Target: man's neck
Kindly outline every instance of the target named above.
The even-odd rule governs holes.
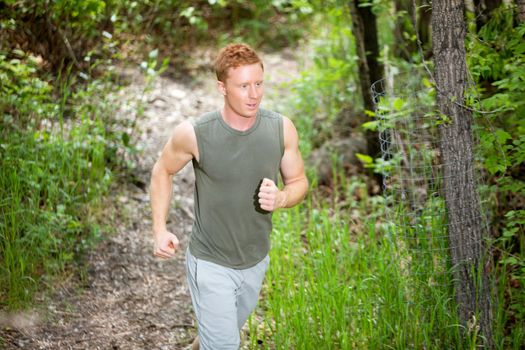
[[[246,117],[239,115],[232,110],[223,107],[221,111],[221,116],[226,123],[232,128],[239,131],[245,131],[249,129],[253,126],[256,121],[256,116],[250,117]]]

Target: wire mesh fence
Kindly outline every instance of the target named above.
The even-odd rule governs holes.
[[[452,225],[467,224],[473,220],[481,220],[485,236],[488,232],[488,220],[487,209],[488,187],[484,185],[484,181],[480,158],[475,154],[469,161],[465,161],[461,171],[445,175],[444,170],[447,165],[442,156],[441,148],[443,141],[440,134],[440,126],[451,122],[448,117],[440,113],[436,105],[436,88],[421,72],[406,72],[388,76],[389,78],[375,82],[372,86],[377,124],[381,144],[382,160],[376,167],[383,175],[383,189],[386,200],[386,211],[390,235],[398,253],[398,260],[394,262],[399,268],[413,283],[405,292],[406,302],[410,302],[411,296],[415,293],[422,293],[433,299],[438,291],[452,300],[455,292],[450,253],[452,249],[487,249],[487,241],[473,240],[451,246],[447,229]],[[474,217],[460,205],[458,218],[453,223],[448,219],[446,202],[458,198],[460,192],[450,188],[445,199],[444,181],[447,176],[456,177],[471,177],[475,179],[477,193],[482,210]],[[472,137],[476,144],[478,139],[474,126]]]

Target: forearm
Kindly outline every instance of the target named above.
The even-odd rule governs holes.
[[[284,188],[278,192],[278,206],[281,208],[290,208],[296,205],[302,201],[305,197],[308,191],[308,182],[305,176],[297,180],[290,182],[284,186]]]
[[[156,164],[152,171],[150,191],[150,199],[152,212],[153,230],[154,233],[164,231],[166,228],[166,223],[172,192],[172,182],[173,176],[162,170]]]

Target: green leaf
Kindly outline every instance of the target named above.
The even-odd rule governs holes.
[[[513,264],[518,264],[518,260],[514,257],[512,256],[501,260],[501,263],[504,264],[510,264],[515,265]]]
[[[124,132],[122,134],[122,141],[125,146],[129,146],[130,142],[130,135],[128,133]]]
[[[355,153],[356,156],[363,164],[368,165],[373,164],[373,158],[368,155],[363,154],[359,153]]]
[[[189,7],[185,9],[180,12],[180,16],[183,17],[189,18],[192,17],[194,12],[195,12],[195,8],[192,6]]]
[[[376,113],[373,111],[366,109],[364,112],[367,116],[372,117],[376,116]]]
[[[515,217],[517,213],[517,211],[513,210],[508,211],[505,215],[505,217],[510,219],[511,218]]]
[[[515,227],[511,229],[507,229],[503,231],[503,237],[509,238],[514,236],[518,230],[518,229],[519,228]]]
[[[494,132],[496,133],[498,143],[503,144],[505,144],[507,140],[511,139],[512,137],[510,134],[502,129],[498,129]]]
[[[447,115],[443,114],[440,113],[436,122],[436,125],[446,124],[450,124],[451,122],[451,120]]]
[[[379,121],[370,121],[362,124],[362,127],[367,130],[370,130],[374,131],[378,130],[380,123]]]
[[[426,78],[423,78],[422,81],[423,85],[428,88],[432,87],[432,83]]]
[[[150,57],[148,58],[157,58],[158,54],[158,49],[153,49],[155,50],[150,51],[148,56]]]
[[[393,106],[395,110],[399,111],[403,108],[404,104],[404,101],[400,98],[396,98],[393,102]]]

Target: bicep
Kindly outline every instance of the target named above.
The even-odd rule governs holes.
[[[174,174],[181,170],[188,162],[192,160],[196,152],[196,139],[193,127],[189,122],[183,122],[176,127],[173,132],[172,135],[164,147],[160,157],[157,163],[162,168],[169,174]]]
[[[280,169],[282,178],[285,185],[292,182],[303,179],[305,177],[304,168],[304,163],[299,150],[298,143],[299,141],[297,132],[292,122],[288,118],[284,118],[283,122],[284,124],[284,144],[285,148],[283,156],[281,160],[281,169]]]

